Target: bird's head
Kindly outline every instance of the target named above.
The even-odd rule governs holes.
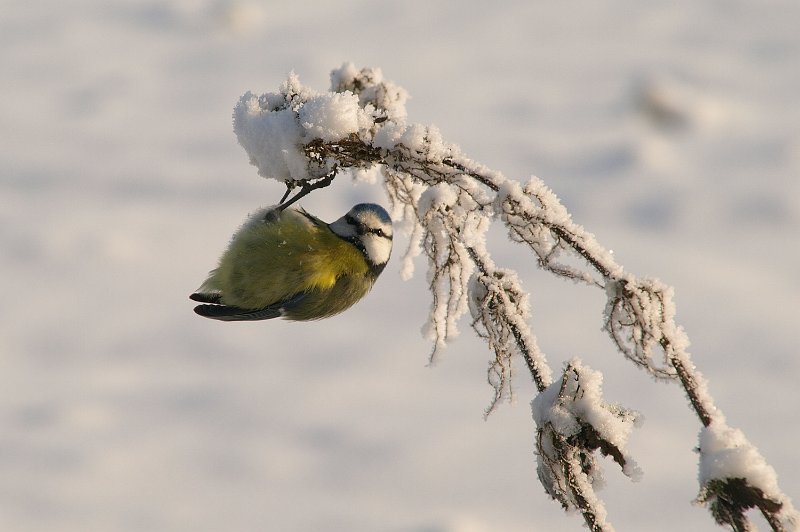
[[[330,229],[338,236],[352,243],[361,250],[376,275],[382,271],[389,259],[392,247],[392,221],[385,209],[379,205],[368,203],[356,204],[348,213],[329,225]]]

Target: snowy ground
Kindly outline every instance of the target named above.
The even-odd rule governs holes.
[[[767,2],[506,2],[490,9],[485,2],[407,2],[265,3],[216,0],[27,2],[10,0],[0,16],[0,261],[6,304],[0,332],[0,528],[12,531],[375,531],[455,532],[580,529],[582,522],[547,499],[535,477],[530,406],[532,387],[520,372],[516,401],[482,421],[491,393],[484,381],[487,353],[467,329],[433,369],[426,366],[429,347],[418,334],[429,305],[422,274],[405,283],[391,264],[370,296],[344,315],[316,323],[216,323],[194,316],[187,295],[198,286],[247,212],[278,200],[281,186],[258,178],[231,131],[231,109],[243,91],[273,91],[293,68],[307,85],[326,90],[328,72],[347,60],[376,67],[411,92],[410,121],[435,124],[468,155],[519,180],[535,174],[547,181],[571,211],[630,271],[659,277],[675,287],[679,318],[692,340],[692,351],[730,425],[741,428],[778,471],[782,488],[800,504],[798,315],[800,256],[800,5],[789,0]],[[602,293],[551,279],[533,269],[523,250],[500,242],[492,246],[499,264],[519,267],[532,294],[535,332],[555,368],[575,354],[605,374],[605,396],[643,412],[646,424],[632,436],[631,449],[646,476],[632,485],[608,461],[605,499],[618,530],[716,530],[705,510],[690,505],[697,491],[695,446],[698,427],[678,388],[655,383],[616,354],[601,330]],[[313,194],[303,205],[326,220],[336,218],[359,199],[385,202],[381,189],[339,179],[327,192]]]

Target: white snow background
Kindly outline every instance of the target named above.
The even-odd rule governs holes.
[[[794,1],[516,2],[326,2],[6,0],[0,16],[0,261],[3,300],[0,323],[0,529],[11,531],[379,531],[454,532],[582,529],[582,521],[547,498],[536,477],[530,402],[534,391],[521,363],[515,385],[517,399],[483,421],[492,393],[485,381],[488,352],[466,326],[435,367],[426,367],[430,346],[419,333],[430,305],[421,261],[411,282],[400,280],[398,260],[392,261],[368,297],[343,315],[320,322],[218,323],[195,316],[187,296],[199,285],[247,213],[280,198],[282,186],[258,177],[231,130],[231,112],[242,93],[275,91],[292,69],[307,86],[327,91],[329,71],[345,61],[375,67],[410,92],[409,121],[435,125],[468,156],[521,181],[536,173],[555,191],[572,213],[630,271],[675,285],[678,319],[692,339],[691,352],[731,426],[742,429],[778,473],[782,489],[799,505],[800,374],[797,306],[800,292],[800,4]],[[640,411],[645,419],[628,444],[645,477],[633,485],[606,459],[607,487],[600,493],[618,530],[717,530],[706,510],[689,504],[697,493],[697,423],[679,387],[655,383],[616,353],[601,328],[604,293],[538,273],[531,255],[494,230],[489,243],[499,267],[517,267],[531,296],[534,331],[555,370],[574,355],[604,374],[604,397]],[[359,200],[386,202],[382,189],[341,178],[302,201],[303,207],[331,222]],[[397,239],[395,260],[406,241]]]

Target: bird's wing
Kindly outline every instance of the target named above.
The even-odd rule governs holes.
[[[223,321],[251,321],[271,319],[279,317],[282,315],[280,306],[272,306],[261,309],[251,310],[232,306],[209,304],[195,306],[194,311],[199,315],[208,318]]]
[[[246,309],[234,306],[219,304],[206,304],[195,306],[194,311],[199,315],[208,318],[223,321],[254,321],[271,319],[283,316],[285,308],[294,306],[306,296],[302,293],[293,296],[282,301],[260,309]],[[192,296],[198,295],[203,296],[207,294],[192,294],[191,298],[200,301]]]
[[[300,206],[297,210],[298,213],[302,215],[312,224],[318,227],[323,227],[327,228],[328,224],[311,214],[301,207]]]

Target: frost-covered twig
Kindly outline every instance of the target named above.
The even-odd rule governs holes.
[[[800,520],[788,497],[779,489],[774,471],[741,432],[728,428],[707,391],[705,380],[688,356],[688,338],[675,322],[671,288],[654,279],[638,278],[625,271],[592,235],[574,221],[555,195],[540,179],[532,178],[524,187],[464,156],[457,147],[444,141],[436,127],[406,123],[405,90],[383,79],[379,70],[345,65],[331,73],[331,92],[317,93],[303,86],[293,73],[277,93],[245,94],[234,109],[234,130],[260,175],[305,188],[334,179],[344,169],[360,176],[380,169],[396,218],[406,221],[410,236],[402,275],[411,276],[414,256],[424,253],[429,262],[428,281],[434,299],[426,330],[434,344],[432,360],[458,331],[458,319],[470,311],[473,329],[486,340],[494,355],[489,366],[489,380],[496,392],[489,411],[510,394],[514,355],[521,355],[540,393],[533,403],[537,422],[540,475],[550,494],[569,507],[578,508],[591,528],[608,529],[602,504],[594,496],[595,472],[593,451],[609,454],[625,469],[630,461],[597,422],[599,411],[630,425],[630,412],[609,407],[591,386],[577,383],[597,381],[593,372],[574,359],[558,383],[552,384],[551,371],[529,328],[528,298],[513,272],[496,267],[485,248],[485,232],[491,220],[501,220],[511,239],[533,250],[538,266],[558,276],[605,290],[607,297],[604,327],[622,354],[657,379],[679,382],[703,427],[700,439],[700,502],[709,505],[716,520],[742,530],[749,526],[744,511],[757,506],[774,530],[791,530]],[[549,416],[559,408],[584,404],[588,389],[593,389],[591,407],[572,411],[573,425],[555,424]],[[550,410],[540,408],[544,397],[550,397]],[[741,457],[755,466],[743,467]]]
[[[737,531],[748,531],[753,529],[744,513],[749,509],[758,508],[774,531],[796,531],[800,525],[789,498],[780,491],[774,469],[770,466],[740,430],[729,427],[722,416],[718,415],[711,424],[701,430],[699,443],[700,465],[699,477],[701,489],[697,502],[708,505],[716,521],[720,524],[727,524]]]
[[[603,485],[602,473],[592,452],[598,450],[604,455],[611,456],[627,476],[635,480],[640,478],[641,472],[632,459],[628,457],[625,448],[630,433],[639,418],[636,412],[603,401],[601,392],[602,374],[586,367],[576,358],[567,364],[560,381],[552,384],[535,398],[532,403],[534,419],[537,425],[537,449],[539,477],[547,492],[566,509],[579,508],[590,530],[613,530],[606,520],[606,511],[601,501],[595,497],[594,488]]]
[[[495,359],[490,363],[489,380],[494,386],[496,393],[487,413],[494,409],[502,398],[505,390],[510,390],[510,379],[512,375],[512,356],[517,353],[522,356],[531,374],[538,391],[542,392],[552,381],[551,372],[545,357],[528,327],[529,309],[528,295],[521,288],[516,273],[510,270],[498,270],[488,259],[485,253],[480,253],[468,246],[467,250],[478,270],[472,277],[470,291],[470,307],[473,320],[472,325],[478,336],[485,338],[495,355]]]

